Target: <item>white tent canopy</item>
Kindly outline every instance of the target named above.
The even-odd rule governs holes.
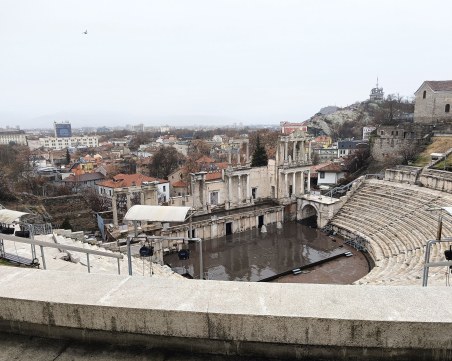
[[[183,222],[186,220],[188,211],[189,211],[190,207],[161,206],[142,205],[133,205],[127,212],[124,218],[125,221],[140,221],[163,222]]]
[[[11,224],[18,219],[23,216],[29,214],[29,213],[22,212],[6,209],[0,209],[0,223],[9,224]]]

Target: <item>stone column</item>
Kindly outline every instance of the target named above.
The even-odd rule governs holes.
[[[244,144],[246,144],[246,163],[249,163],[250,159],[249,158],[249,141],[248,141]]]
[[[145,191],[142,187],[142,189],[140,193],[140,204],[143,205],[145,204]]]
[[[301,143],[299,151],[299,160],[303,162],[305,161],[305,141],[301,141],[300,143]]]
[[[285,188],[285,192],[284,196],[287,197],[288,197],[288,184],[287,173],[284,173],[285,178],[284,181]]]
[[[293,180],[292,187],[292,194],[295,195],[296,195],[296,172],[293,172],[293,178],[292,182]]]
[[[249,202],[251,201],[250,198],[250,176],[248,173],[246,176],[246,194],[247,200],[245,201]]]
[[[311,160],[311,150],[312,152],[311,145],[311,141],[309,141],[309,148],[308,152],[309,152],[307,156],[307,161],[310,162]]]
[[[231,202],[232,200],[231,182],[231,178],[228,174],[227,179],[227,202]]]
[[[112,204],[113,218],[113,223],[116,228],[118,225],[118,220],[117,203],[117,197],[116,192],[115,194],[113,190],[112,200]]]
[[[233,148],[229,147],[228,152],[228,164],[231,164],[232,162],[232,149]]]
[[[242,197],[241,192],[242,194],[241,187],[241,175],[238,175],[238,204],[241,204],[242,202]]]
[[[307,191],[310,192],[310,170],[308,170],[307,179]]]
[[[296,163],[297,161],[296,147],[298,143],[297,141],[293,141],[292,143],[293,145],[293,149],[292,162]]]
[[[287,162],[288,160],[288,141],[286,140],[284,144],[284,162]]]
[[[128,211],[131,207],[132,206],[131,201],[131,192],[129,191],[127,191],[126,196],[126,206]]]
[[[304,171],[303,171],[301,172],[300,173],[300,180],[301,184],[300,185],[300,191],[302,196],[304,193]]]
[[[206,185],[205,178],[206,172],[200,172],[201,176],[200,189],[200,197],[201,205],[203,210],[206,210],[207,208],[206,201],[207,203]]]

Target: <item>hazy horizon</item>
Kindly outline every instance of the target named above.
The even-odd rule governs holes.
[[[377,77],[386,94],[396,93],[410,97],[425,80],[449,80],[451,52],[449,45],[451,3],[438,0],[426,2],[408,0],[368,2],[354,0],[311,2],[299,0],[190,0],[174,0],[158,1],[133,0],[129,2],[109,1],[4,0],[0,17],[0,41],[4,55],[0,62],[0,127],[50,128],[54,121],[69,120],[75,128],[90,126],[122,126],[142,123],[148,126],[169,125],[192,125],[185,122],[200,122],[198,125],[277,124],[281,121],[304,121],[326,106],[333,105],[342,107],[367,99]]]

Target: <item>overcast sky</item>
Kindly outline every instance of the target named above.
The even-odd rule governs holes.
[[[53,120],[70,120],[74,127],[143,123],[149,125],[200,121],[204,124],[220,125],[236,121],[248,124],[306,120],[324,106],[333,105],[344,106],[367,98],[378,76],[386,94],[397,93],[411,97],[424,80],[452,80],[451,14],[452,1],[356,0],[352,1],[324,0],[319,1],[289,0],[122,0],[0,0],[0,126],[51,127]]]

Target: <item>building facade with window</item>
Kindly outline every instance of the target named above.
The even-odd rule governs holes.
[[[13,144],[11,143],[22,145],[27,145],[27,138],[24,131],[20,130],[7,130],[3,131],[0,131],[0,144]]]
[[[452,122],[452,113],[451,109],[452,101],[452,80],[448,80],[446,81],[424,81],[423,83],[415,93],[415,100],[414,121],[419,123],[432,124],[440,122]]]
[[[115,189],[129,190],[139,191],[142,186],[146,186],[152,183],[156,185],[158,196],[158,201],[160,204],[168,201],[170,196],[169,182],[166,180],[145,176],[136,172],[135,174],[119,174],[113,177],[113,179],[101,181],[96,183],[97,193],[101,196],[112,199]]]
[[[91,148],[98,147],[98,136],[82,136],[80,137],[67,137],[63,138],[51,137],[39,138],[40,146],[45,148],[58,150],[68,148],[75,147],[79,147],[81,146]]]

